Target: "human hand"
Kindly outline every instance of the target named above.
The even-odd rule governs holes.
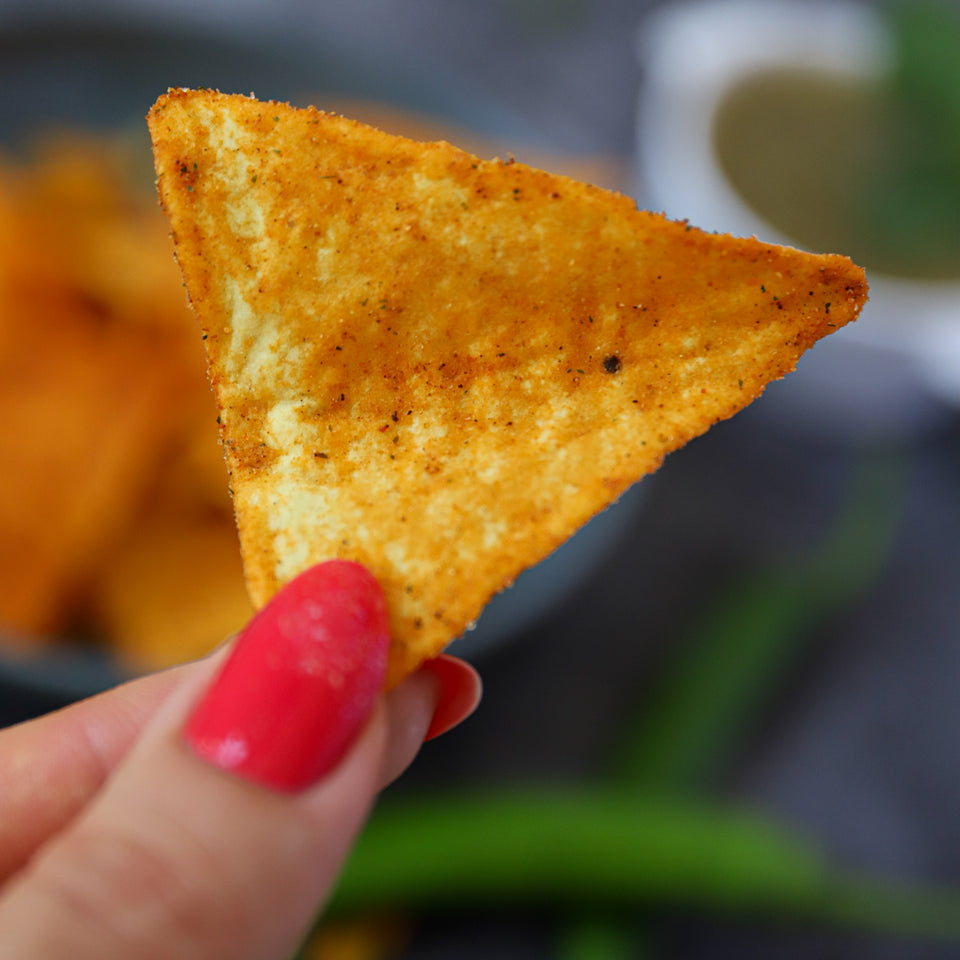
[[[0,733],[0,956],[14,960],[139,958],[281,960],[292,953],[328,894],[378,791],[409,765],[423,740],[449,729],[472,711],[481,696],[478,676],[467,664],[450,657],[438,657],[386,695],[381,694],[388,640],[380,590],[362,566],[335,561],[311,569],[284,588],[231,645],[204,660],[140,679],[65,709]]]

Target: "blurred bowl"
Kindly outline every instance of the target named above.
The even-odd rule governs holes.
[[[636,189],[647,205],[706,229],[760,238],[773,243],[799,245],[751,208],[730,182],[719,162],[714,137],[717,114],[727,95],[743,81],[771,69],[817,70],[841,80],[879,81],[889,72],[895,51],[884,19],[873,7],[838,0],[693,0],[661,7],[641,25],[638,51],[644,77],[638,103]],[[897,436],[933,428],[947,415],[945,405],[960,405],[960,283],[904,279],[868,271],[871,298],[859,322],[841,330],[803,358],[797,372],[771,391],[762,413],[789,418],[802,429],[838,436]]]
[[[341,103],[366,104],[381,118],[384,104],[405,116],[425,119],[427,130],[462,130],[472,139],[463,146],[556,157],[547,143],[537,141],[508,108],[464,86],[455,78],[405,68],[401,76],[315,44],[289,38],[274,44],[261,40],[181,32],[166,25],[57,21],[0,30],[0,146],[15,153],[37,132],[59,127],[127,134],[142,148],[145,173],[153,175],[144,116],[157,95],[171,86],[207,87],[246,92],[254,90],[259,97],[337,108]],[[521,575],[512,588],[492,600],[474,630],[457,642],[456,652],[473,657],[522,634],[562,600],[614,545],[641,496],[637,487],[616,507],[603,513],[543,563]],[[19,695],[33,693],[39,705],[70,701],[113,685],[128,674],[104,650],[69,643],[8,638],[0,662],[0,684]]]

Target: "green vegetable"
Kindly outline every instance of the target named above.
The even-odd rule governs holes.
[[[687,651],[658,691],[653,705],[643,708],[616,757],[614,775],[618,784],[670,792],[703,789],[725,768],[760,711],[779,684],[820,619],[828,616],[856,597],[872,581],[888,551],[902,502],[902,465],[874,455],[863,460],[839,520],[813,555],[775,571],[746,577],[705,610],[687,642]],[[617,960],[626,955],[620,946],[630,939],[627,924],[620,918],[579,922],[575,918],[563,928],[560,941],[561,960],[582,950],[589,960]]]
[[[637,719],[615,764],[618,781],[671,791],[688,791],[706,786],[727,766],[761,710],[767,706],[818,624],[853,601],[873,581],[883,563],[899,521],[903,482],[903,463],[879,454],[862,461],[841,516],[818,549],[808,558],[745,577],[705,611],[688,636],[676,664]]]
[[[330,906],[331,914],[378,909],[431,910],[533,905],[634,910],[643,905],[677,903],[719,911],[824,919],[872,930],[960,940],[960,891],[930,891],[884,884],[834,871],[816,848],[787,830],[748,814],[727,811],[710,804],[615,794],[601,790],[545,790],[439,797],[382,808],[362,835]]]
[[[820,855],[779,828],[740,814],[721,814],[712,807],[566,788],[437,798],[381,808],[359,841],[336,894],[332,910],[354,910],[371,906],[440,908],[528,902],[631,905],[652,900],[686,900],[730,907],[764,904],[769,907],[812,902],[824,885],[827,869]]]

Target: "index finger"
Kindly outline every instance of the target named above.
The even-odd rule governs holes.
[[[147,721],[180,683],[187,677],[205,669],[212,669],[220,657],[188,664],[137,679],[53,713],[17,725],[0,732],[0,781],[5,785],[0,794],[0,885],[22,867],[41,843],[65,826],[101,787],[138,738]]]

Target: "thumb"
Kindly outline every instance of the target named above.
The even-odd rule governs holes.
[[[327,894],[382,782],[412,759],[429,728],[438,697],[438,671],[421,671],[384,697],[379,696],[386,663],[387,633],[382,598],[373,578],[359,565],[337,561],[314,568],[292,582],[253,620],[214,679],[215,662],[205,666],[168,697],[141,738],[98,797],[66,832],[42,848],[0,901],[0,957],[167,958],[276,960],[291,954]]]

